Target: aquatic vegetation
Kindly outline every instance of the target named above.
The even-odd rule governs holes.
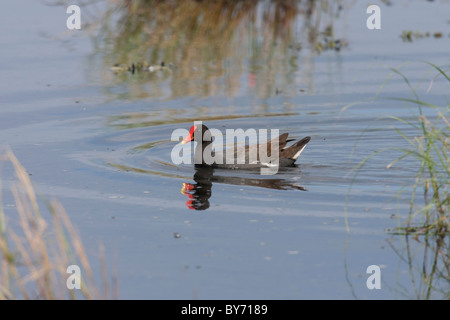
[[[448,235],[450,231],[450,216],[448,210],[450,199],[448,193],[448,189],[450,178],[449,153],[449,134],[450,124],[448,120],[449,104],[440,106],[424,101],[418,96],[417,91],[405,75],[398,69],[393,69],[389,78],[395,75],[400,76],[408,87],[412,94],[413,98],[403,98],[393,97],[389,99],[417,106],[417,111],[412,120],[404,118],[388,116],[392,119],[413,130],[414,136],[406,134],[402,128],[394,128],[395,132],[406,142],[406,147],[395,147],[378,150],[364,159],[354,168],[355,174],[352,185],[365,163],[375,155],[384,152],[397,151],[400,155],[392,160],[386,165],[387,169],[400,164],[407,159],[415,161],[417,170],[414,175],[413,185],[408,184],[401,188],[400,192],[410,191],[410,196],[408,217],[404,225],[393,230],[397,234],[425,234]],[[444,69],[427,62],[437,74],[432,80],[429,90],[438,77],[442,77],[450,86],[450,77]],[[424,112],[424,108],[434,113],[432,118]],[[424,194],[421,202],[418,198],[420,188]],[[386,80],[382,87],[386,84]]]
[[[414,138],[407,137],[400,129],[395,129],[409,144],[409,148],[398,148],[403,154],[389,163],[386,168],[391,167],[406,157],[414,157],[420,164],[416,173],[410,204],[410,209],[406,226],[398,229],[408,233],[425,233],[431,231],[437,234],[445,234],[450,232],[450,217],[448,211],[448,207],[450,199],[448,193],[448,183],[450,179],[449,154],[449,134],[450,124],[447,118],[450,106],[438,106],[421,100],[407,78],[397,68],[392,71],[401,76],[412,92],[415,98],[391,98],[397,100],[416,105],[418,112],[413,122],[401,118],[391,117],[398,121],[404,123],[416,130],[417,134]],[[423,193],[423,207],[415,209],[414,201],[421,186]],[[423,113],[423,108],[432,108],[435,112],[435,119],[431,120]],[[437,66],[430,64],[442,76],[450,83],[450,78],[442,69]],[[422,222],[415,226],[412,221],[420,214],[423,218]]]
[[[428,38],[432,36],[437,39],[442,38],[443,36],[442,32],[437,31],[432,34],[429,32],[423,32],[408,30],[404,30],[401,35],[401,39],[405,42],[413,42],[413,40],[417,40],[423,38]]]
[[[404,285],[397,285],[395,290],[403,297],[410,299],[437,299],[450,300],[450,269],[448,251],[449,242],[450,238],[445,234],[426,234],[421,237],[415,235],[405,234],[400,237],[396,234],[388,240],[387,238],[387,243],[405,265],[411,281],[411,288],[406,289]]]
[[[167,81],[170,85],[172,96],[201,95],[205,96],[221,94],[234,96],[242,92],[244,77],[246,73],[250,75],[248,79],[252,92],[265,97],[284,92],[294,83],[295,72],[302,68],[299,64],[299,56],[306,51],[312,52],[301,64],[312,64],[311,58],[326,51],[341,51],[348,45],[346,40],[340,37],[336,27],[337,21],[344,9],[341,1],[302,1],[298,0],[280,1],[230,1],[226,0],[214,1],[198,1],[194,0],[182,1],[122,1],[111,3],[110,9],[95,23],[99,26],[98,35],[93,38],[98,50],[105,53],[102,59],[104,78],[115,82],[132,81],[134,85],[142,87],[142,95],[152,95],[145,83]],[[163,60],[166,64],[168,72],[154,72]],[[162,94],[152,87],[156,96]],[[113,77],[106,70],[114,71]],[[138,70],[151,72],[132,72]]]
[[[0,159],[13,167],[17,181],[12,182],[11,191],[15,202],[13,207],[16,214],[7,214],[0,202],[0,299],[75,299],[79,298],[92,299],[106,299],[110,297],[117,297],[117,285],[111,287],[108,283],[103,251],[103,247],[100,247],[101,265],[102,273],[98,278],[102,281],[96,281],[84,246],[79,235],[76,231],[62,205],[56,200],[48,201],[44,199],[48,212],[43,212],[39,207],[38,197],[34,189],[28,173],[11,151],[7,151]],[[50,214],[51,220],[47,221],[44,216]],[[102,289],[98,287],[97,283],[102,283]],[[80,277],[76,280],[77,272]]]
[[[387,228],[386,232],[392,236],[386,241],[405,266],[411,281],[411,287],[405,287],[405,283],[399,283],[393,290],[403,298],[414,299],[450,299],[449,253],[450,215],[448,211],[449,201],[448,189],[450,178],[450,171],[448,155],[450,138],[449,134],[450,124],[448,120],[450,105],[445,98],[446,105],[435,105],[420,98],[417,89],[399,68],[392,68],[391,73],[374,98],[369,101],[381,101],[380,93],[391,77],[399,76],[410,90],[412,97],[388,97],[387,99],[411,105],[416,112],[413,116],[407,118],[387,116],[399,124],[393,128],[393,135],[397,135],[397,146],[389,147],[377,150],[359,162],[352,170],[353,174],[346,200],[346,212],[348,208],[351,189],[357,182],[358,175],[364,170],[365,165],[377,155],[382,155],[386,161],[386,171],[404,164],[412,173],[408,182],[401,186],[393,198],[401,202],[406,194],[409,212],[399,212],[399,227]],[[425,63],[431,67],[429,71],[435,73],[428,87],[428,92],[437,80],[443,80],[444,84],[450,85],[448,70],[427,62]],[[347,232],[350,233],[347,211],[345,215]],[[343,111],[359,103],[359,102],[344,106]]]

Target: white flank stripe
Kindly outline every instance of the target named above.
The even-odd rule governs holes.
[[[292,159],[296,160],[300,155],[304,149],[305,149],[306,145],[301,149],[294,155]]]

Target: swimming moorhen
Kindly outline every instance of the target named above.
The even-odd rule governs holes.
[[[234,169],[246,169],[278,167],[284,167],[293,166],[295,162],[311,138],[307,136],[286,148],[286,144],[295,139],[287,139],[289,134],[284,133],[277,137],[264,143],[248,146],[234,146],[234,151],[225,150],[225,152],[217,152],[213,151],[212,142],[212,135],[209,129],[205,124],[200,125],[193,125],[190,129],[189,133],[181,143],[184,144],[192,141],[196,141],[197,145],[194,152],[194,163],[198,166],[210,166],[215,168]],[[273,151],[272,148],[272,142],[275,143]],[[245,159],[243,156],[243,151],[245,151]],[[278,137],[278,145],[275,144]],[[276,158],[275,162],[272,161]]]

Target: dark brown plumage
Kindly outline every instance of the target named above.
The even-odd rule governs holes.
[[[266,161],[276,157],[274,152],[278,153],[279,167],[283,167],[292,166],[298,158],[308,142],[312,139],[308,136],[287,147],[286,146],[288,142],[294,141],[294,139],[288,139],[289,133],[284,133],[278,136],[278,144],[272,150],[272,142],[275,138],[270,140],[265,143],[248,146],[233,146],[234,150],[232,154],[234,159],[233,163],[227,163],[227,151],[222,152],[211,153],[211,158],[223,160],[210,163],[204,159],[205,149],[210,151],[212,141],[211,134],[208,127],[204,124],[201,126],[192,126],[189,133],[184,139],[182,143],[187,143],[191,141],[201,142],[195,149],[194,155],[197,165],[210,166],[218,168],[235,169],[247,169],[269,167],[273,164]],[[243,147],[245,151],[245,163],[236,163]],[[268,159],[260,158],[260,148],[263,155],[267,153]],[[252,154],[256,155],[256,160],[248,157]]]

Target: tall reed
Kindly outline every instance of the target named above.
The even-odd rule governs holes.
[[[406,159],[412,159],[416,161],[417,169],[414,175],[414,183],[403,187],[407,190],[411,190],[408,217],[404,226],[396,229],[395,232],[406,233],[422,233],[446,234],[450,233],[450,217],[448,212],[449,200],[448,189],[450,178],[449,155],[449,133],[450,125],[447,117],[450,109],[450,104],[439,106],[420,99],[417,91],[406,76],[398,69],[393,68],[390,76],[397,75],[403,79],[414,97],[404,98],[392,97],[388,99],[416,105],[417,111],[412,120],[393,116],[387,116],[401,124],[406,128],[394,128],[395,132],[406,142],[407,147],[390,147],[376,151],[364,159],[354,168],[355,172],[352,184],[366,163],[376,154],[397,151],[400,155],[389,162],[386,167],[388,169],[399,164]],[[443,77],[450,90],[450,79],[447,73],[441,68],[431,63],[425,62],[437,73],[430,85],[429,90],[437,77]],[[425,114],[425,107],[434,113],[433,120]],[[423,190],[423,200],[418,199],[419,189]],[[413,130],[414,136],[405,132],[408,128]]]
[[[110,287],[106,280],[106,269],[103,255],[101,255],[102,275],[97,280],[94,275],[84,246],[61,203],[55,200],[48,201],[44,199],[51,221],[46,221],[40,208],[38,199],[29,176],[25,169],[9,149],[0,159],[13,167],[16,179],[10,187],[14,202],[15,213],[6,212],[0,202],[0,299],[105,299],[111,297],[117,297],[117,286]],[[70,289],[67,283],[69,277],[68,268],[72,264],[80,267],[81,290]],[[99,289],[98,283],[102,283],[103,288]]]

